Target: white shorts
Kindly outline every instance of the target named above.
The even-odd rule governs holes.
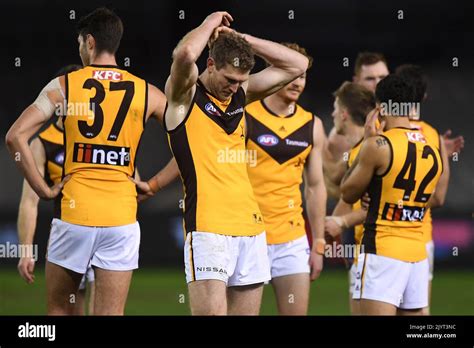
[[[297,239],[286,243],[268,245],[268,255],[270,266],[271,277],[274,278],[289,275],[303,273],[310,273],[309,259],[310,251],[308,240],[306,235],[305,235]]]
[[[353,299],[367,299],[389,303],[401,309],[416,309],[423,308],[428,306],[428,259],[417,262],[406,262],[374,254],[361,253],[358,259],[355,288],[354,287]]]
[[[431,240],[426,244],[426,248],[428,257],[429,267],[429,281],[432,281],[433,277],[434,263],[434,250],[435,248],[433,240]]]
[[[140,228],[138,222],[129,225],[109,227],[93,227],[71,224],[55,218],[52,222],[48,248],[47,260],[52,263],[81,274],[85,274],[88,268],[92,265],[102,269],[116,271],[128,271],[138,268],[138,253],[140,241]]]
[[[261,283],[270,280],[270,275],[265,232],[255,236],[229,236],[206,232],[191,232],[187,234],[184,249],[184,258],[186,279],[187,283],[197,280],[207,280],[212,279],[224,281],[229,286],[240,286]]]
[[[81,282],[79,286],[79,290],[85,290],[87,285],[87,283],[91,283],[95,281],[94,271],[92,267],[89,267],[86,272],[83,276],[81,280]]]
[[[353,295],[354,291],[356,280],[357,266],[355,262],[353,262],[349,271],[349,293]]]

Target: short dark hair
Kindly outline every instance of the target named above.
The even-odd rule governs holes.
[[[111,10],[104,7],[96,9],[79,20],[77,27],[78,34],[85,40],[88,33],[94,37],[96,44],[96,50],[98,53],[105,52],[115,54],[120,44],[123,33],[123,25],[121,19]]]
[[[387,104],[392,103],[410,103],[413,98],[413,88],[406,79],[399,75],[395,74],[390,74],[378,83],[376,87],[375,95],[377,103],[383,103]],[[409,116],[399,114],[396,116]]]
[[[365,87],[358,84],[346,81],[332,94],[337,98],[341,105],[347,109],[354,123],[359,126],[364,126],[367,114],[375,107],[375,97],[373,93]]]
[[[426,93],[428,84],[427,77],[423,70],[421,66],[410,64],[405,64],[396,68],[395,74],[402,76],[413,88],[413,98],[411,101],[419,103],[423,101]]]
[[[63,67],[56,72],[55,77],[58,77],[83,68],[81,65],[73,64],[71,64]]]
[[[214,59],[216,66],[218,70],[222,68],[227,64],[229,64],[243,71],[251,71],[255,64],[254,51],[248,42],[241,36],[235,33],[220,33],[216,40],[212,44],[209,51],[209,56]]]
[[[385,57],[382,53],[376,52],[360,52],[357,57],[356,60],[354,68],[354,74],[357,75],[359,74],[361,69],[363,65],[372,65],[377,63],[381,61],[387,65],[387,61]]]

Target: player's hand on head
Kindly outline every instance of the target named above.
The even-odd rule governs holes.
[[[215,28],[208,42],[208,47],[210,48],[212,45],[217,39],[221,33],[236,33],[236,31],[228,27],[224,26],[220,26],[220,27]]]
[[[462,135],[458,136],[454,138],[451,138],[452,132],[449,128],[443,135],[444,144],[446,149],[447,154],[450,158],[454,153],[459,153],[464,147],[464,139]]]
[[[205,22],[208,22],[213,24],[216,28],[222,25],[228,27],[233,20],[232,16],[227,12],[225,11],[220,11],[212,13],[205,19],[204,23]]]
[[[377,127],[377,120],[380,113],[380,109],[377,107],[372,110],[369,113],[366,118],[366,120],[364,128],[364,139],[368,139],[368,138],[376,136],[382,133],[385,125],[385,121],[382,121],[379,127]]]
[[[309,261],[310,271],[310,280],[313,281],[317,279],[320,275],[321,272],[323,268],[323,255],[317,253],[316,250],[311,250],[310,255]]]
[[[17,268],[20,275],[28,284],[32,284],[33,283],[35,278],[34,273],[35,261],[33,258],[27,257],[21,257],[19,261]]]

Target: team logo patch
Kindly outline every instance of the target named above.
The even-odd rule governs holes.
[[[93,78],[99,80],[104,80],[121,81],[122,79],[122,73],[116,71],[110,70],[94,70],[93,73]]]
[[[258,143],[264,146],[274,146],[278,144],[279,142],[278,138],[272,135],[269,134],[265,134],[258,137],[257,140]]]
[[[210,114],[216,116],[220,116],[220,114],[218,110],[216,109],[212,103],[207,103],[205,106],[205,110]]]
[[[412,142],[417,142],[426,143],[426,139],[425,139],[423,134],[419,132],[406,132],[406,135],[409,141]]]
[[[60,151],[55,157],[55,162],[59,164],[63,164],[64,162],[64,151]]]

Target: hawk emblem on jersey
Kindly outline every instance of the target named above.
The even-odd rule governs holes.
[[[417,142],[426,143],[426,140],[423,134],[419,132],[406,132],[407,137],[410,142]]]

